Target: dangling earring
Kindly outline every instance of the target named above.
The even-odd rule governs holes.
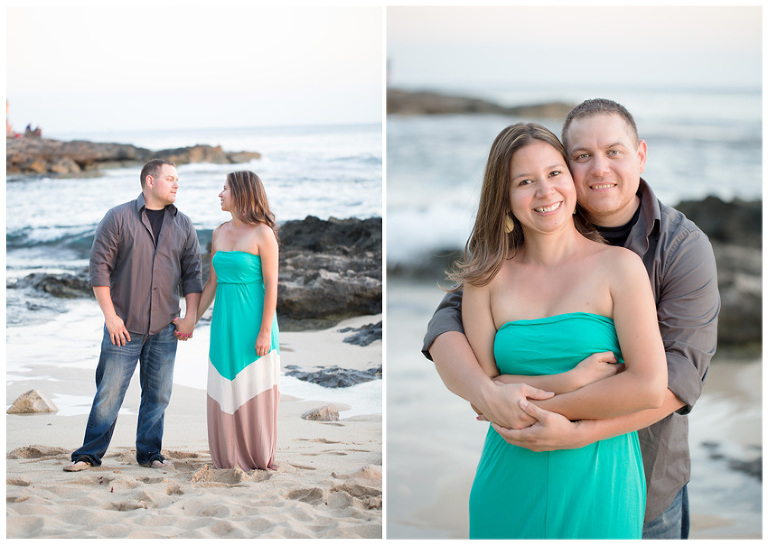
[[[513,218],[511,214],[507,213],[505,216],[504,221],[505,233],[509,234],[513,232],[515,227],[514,219]]]

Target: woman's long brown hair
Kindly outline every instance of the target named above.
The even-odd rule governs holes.
[[[226,179],[232,194],[232,203],[235,213],[239,219],[245,223],[254,225],[263,223],[270,227],[277,236],[278,227],[276,223],[274,214],[270,211],[267,197],[261,180],[256,174],[250,171],[236,171],[228,174]]]

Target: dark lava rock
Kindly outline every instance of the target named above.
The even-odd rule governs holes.
[[[7,283],[6,288],[25,288],[30,287],[47,293],[54,297],[67,298],[93,297],[93,292],[88,280],[87,268],[86,270],[77,275],[66,273],[61,274],[39,273],[32,273],[14,283]]]
[[[749,202],[736,199],[730,202],[726,202],[715,196],[710,196],[701,201],[683,201],[675,207],[689,218],[703,231],[707,234],[711,241],[755,248],[760,248],[762,244],[762,201]]]
[[[300,380],[316,384],[329,388],[343,388],[382,378],[382,366],[375,368],[371,368],[365,371],[350,369],[345,369],[335,366],[324,368],[311,372],[303,371],[294,365],[285,367],[290,370],[285,372],[286,375],[297,378]]]
[[[359,328],[355,328],[349,327],[340,329],[339,332],[354,332],[354,334],[344,338],[343,341],[347,343],[362,346],[368,346],[374,341],[382,339],[382,321],[380,321],[376,324],[367,324]]]

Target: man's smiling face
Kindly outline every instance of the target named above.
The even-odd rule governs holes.
[[[605,227],[620,226],[630,221],[638,205],[637,191],[646,160],[646,143],[642,140],[638,142],[626,122],[618,114],[597,114],[573,120],[568,129],[568,148],[569,165],[576,188],[579,202],[587,212],[591,221],[597,225]]]

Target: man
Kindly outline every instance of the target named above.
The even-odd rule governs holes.
[[[97,391],[88,420],[83,445],[71,455],[72,464],[64,467],[64,471],[78,471],[100,465],[111,439],[122,402],[138,361],[140,365],[141,401],[138,417],[136,452],[138,464],[154,468],[173,467],[161,454],[164,412],[170,400],[174,362],[177,345],[176,326],[172,322],[179,314],[179,286],[186,299],[186,319],[194,321],[202,289],[202,270],[198,239],[191,221],[174,206],[179,183],[177,170],[172,163],[155,159],[148,162],[140,172],[142,192],[137,199],[110,209],[97,227],[91,252],[89,273],[95,296],[105,318],[104,334],[96,374]]]
[[[639,139],[633,117],[623,106],[605,99],[588,100],[573,109],[566,118],[562,134],[579,202],[609,244],[625,246],[641,256],[650,278],[657,305],[657,313],[668,362],[668,388],[662,408],[611,419],[571,422],[558,414],[542,410],[525,398],[542,399],[549,394],[523,384],[505,385],[492,381],[483,373],[463,333],[461,322],[461,294],[447,294],[430,322],[422,351],[434,362],[443,381],[452,392],[471,402],[508,442],[535,451],[577,448],[595,441],[638,430],[648,488],[643,538],[688,538],[689,526],[687,486],[690,476],[687,415],[698,398],[716,347],[717,317],[720,307],[714,255],[707,237],[681,213],[660,203],[641,175],[645,167],[647,144]],[[513,410],[517,404],[528,414],[525,418],[512,418]]]

